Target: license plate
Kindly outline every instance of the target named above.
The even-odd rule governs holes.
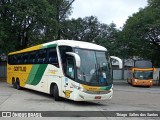
[[[101,96],[95,96],[95,99],[101,99]]]

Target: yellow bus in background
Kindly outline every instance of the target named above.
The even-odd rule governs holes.
[[[130,69],[132,70],[130,71],[129,75],[130,73],[128,80],[127,78],[128,83],[134,86],[147,86],[149,87],[153,85],[153,76],[156,71],[155,67],[154,69],[152,63],[153,62],[146,60],[138,60],[134,61],[134,67]]]
[[[55,100],[59,100],[60,97],[69,99],[77,101],[104,100],[111,99],[113,92],[113,82],[112,77],[111,58],[119,60],[120,69],[122,67],[122,63],[121,59],[113,56],[109,56],[107,49],[101,46],[92,43],[70,40],[58,40],[52,42],[46,43],[15,52],[9,53],[8,57],[7,72],[7,82],[13,85],[13,87],[17,89],[26,88],[42,92],[53,95]]]

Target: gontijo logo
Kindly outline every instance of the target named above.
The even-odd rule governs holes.
[[[14,69],[14,71],[19,71],[26,72],[26,67],[25,66],[23,67],[19,66],[15,66]]]

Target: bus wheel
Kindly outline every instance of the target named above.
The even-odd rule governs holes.
[[[21,90],[20,83],[18,79],[16,82],[16,86],[17,90]]]
[[[59,99],[59,93],[57,85],[54,85],[53,92],[53,94],[55,101],[59,101],[60,97]]]
[[[13,89],[14,87],[16,90],[17,86],[15,81],[12,85],[13,85]]]
[[[12,84],[13,88],[17,89],[16,88],[16,83],[14,78],[12,78]]]

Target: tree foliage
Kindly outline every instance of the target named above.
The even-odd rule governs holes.
[[[43,43],[49,41],[54,40],[60,36],[61,22],[66,19],[71,12],[71,4],[75,1],[73,0],[1,0],[0,3],[0,47],[3,52],[5,52],[22,49],[35,44]]]
[[[143,9],[140,9],[139,12],[136,13],[131,16],[133,17],[129,17],[125,24],[119,40],[121,41],[121,47],[123,51],[127,52],[124,56],[124,57],[131,56],[139,56],[145,58],[151,59],[155,64],[159,64],[158,62],[160,59],[160,58],[158,55],[160,52],[160,1],[158,0],[149,0],[148,2],[148,6]]]
[[[80,18],[76,19],[68,20],[63,23],[63,30],[62,28],[63,34],[63,38],[67,39],[71,39],[84,41],[93,42],[94,39],[96,38],[100,31],[99,30],[100,24],[97,18],[93,16],[89,16],[91,17]]]
[[[144,9],[140,9],[139,12],[135,13],[128,18],[122,30],[118,30],[113,22],[108,25],[99,22],[97,16],[91,16],[83,18],[73,19],[69,20],[68,18],[72,11],[72,3],[76,0],[1,0],[0,3],[0,52],[5,53],[16,50],[22,49],[33,45],[55,40],[63,38],[64,39],[68,39],[77,40],[81,41],[94,42],[107,48],[110,52],[110,54],[118,56],[124,58],[132,58],[133,56],[137,56],[150,59],[155,63],[153,64],[160,65],[160,55],[159,57],[160,50],[160,0],[148,0],[148,5]]]
[[[102,45],[107,48],[111,51],[111,54],[116,54],[116,50],[118,50],[115,48],[117,44],[116,44],[118,36],[119,31],[114,23],[109,24],[111,25],[104,24],[99,22],[97,17],[93,16],[89,16],[89,17],[74,19],[65,21],[63,24],[63,28],[62,30],[63,32],[62,37],[65,39],[77,40],[82,41],[91,42],[95,42],[97,44]]]

